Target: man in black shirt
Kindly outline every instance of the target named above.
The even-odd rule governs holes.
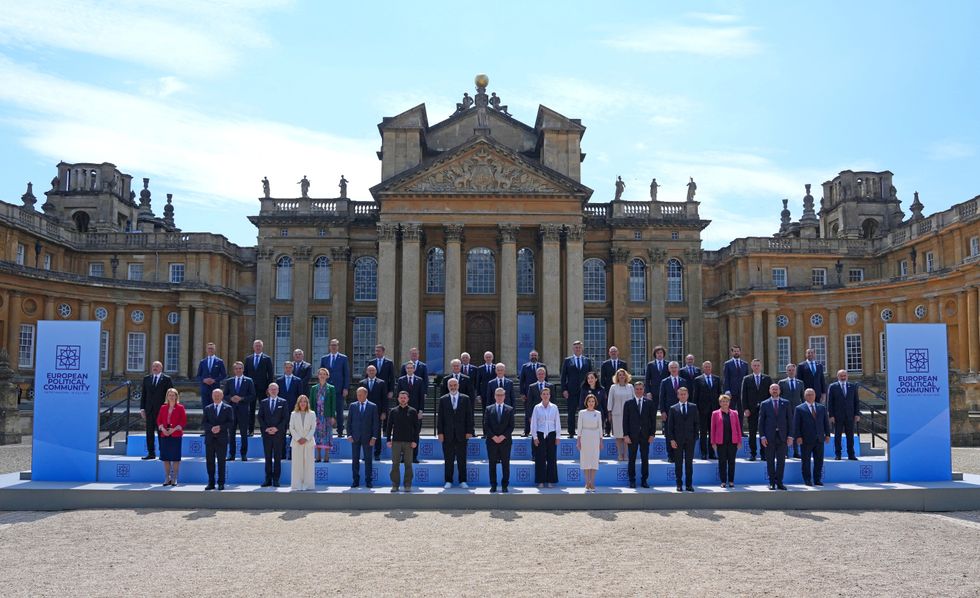
[[[391,493],[398,492],[400,481],[399,463],[404,463],[404,492],[411,492],[413,477],[413,450],[418,446],[421,424],[417,410],[409,405],[409,397],[408,392],[403,390],[398,393],[398,406],[390,410],[385,422],[385,432],[388,439],[387,445],[391,449],[392,463],[390,476],[392,483]]]

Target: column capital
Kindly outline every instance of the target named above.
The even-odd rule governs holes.
[[[518,225],[510,224],[498,224],[498,240],[501,244],[508,243],[516,243],[516,239],[520,228]]]
[[[312,252],[312,247],[305,245],[302,245],[293,247],[293,257],[298,261],[307,261],[310,259]]]
[[[685,261],[688,263],[701,263],[703,259],[703,252],[700,248],[696,248],[692,247],[685,250],[684,253]]]
[[[566,241],[580,241],[583,239],[584,235],[585,226],[581,224],[574,225],[568,225],[565,227],[566,237]]]
[[[622,247],[612,247],[609,252],[611,261],[614,263],[625,263],[629,260],[630,254],[629,249]]]
[[[257,261],[271,261],[276,251],[272,248],[259,248],[256,253]]]
[[[444,225],[444,233],[447,242],[462,242],[463,240],[464,224],[452,224]]]
[[[405,223],[401,225],[402,238],[403,242],[421,242],[423,237],[423,229],[421,223]]]
[[[541,224],[539,228],[539,234],[542,242],[559,242],[560,240],[562,229],[562,225],[556,224]]]
[[[666,259],[667,253],[665,249],[659,248],[648,248],[647,253],[648,253],[649,261],[652,263],[663,263]]]
[[[398,228],[397,224],[384,222],[386,223],[380,223],[376,224],[378,241],[380,242],[387,241],[395,241]]]
[[[350,261],[351,252],[350,247],[331,247],[330,251],[331,261],[346,262]]]

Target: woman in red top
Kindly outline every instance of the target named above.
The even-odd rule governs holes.
[[[169,388],[166,394],[165,403],[160,409],[157,419],[157,425],[160,431],[160,458],[163,463],[166,477],[164,486],[176,486],[181,458],[182,438],[183,430],[187,423],[187,418],[185,408],[180,402],[179,393],[175,388]]]

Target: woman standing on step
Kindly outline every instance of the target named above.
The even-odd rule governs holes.
[[[735,411],[730,410],[731,396],[727,393],[720,395],[718,401],[721,408],[711,413],[710,434],[710,443],[717,454],[721,487],[734,488],[734,478],[736,458],[736,454],[742,440],[742,432],[739,414]]]
[[[585,408],[579,412],[578,419],[579,435],[577,439],[577,448],[580,454],[580,466],[584,475],[586,492],[595,491],[595,479],[599,463],[599,458],[602,439],[603,426],[601,413],[597,409],[599,401],[595,394],[589,393],[585,399]],[[594,374],[590,372],[589,377],[594,379]]]
[[[634,394],[631,384],[631,375],[624,369],[620,368],[615,374],[613,383],[607,391],[608,401],[607,411],[612,423],[613,436],[615,439],[617,451],[617,460],[621,462],[626,461],[627,455],[624,439],[623,422],[623,415],[624,407],[627,401],[633,400]]]
[[[180,402],[179,393],[175,388],[171,388],[166,391],[165,402],[158,414],[156,423],[160,432],[160,456],[165,472],[165,481],[162,486],[176,486],[181,458],[182,440],[183,430],[187,423],[187,418],[185,408]]]
[[[333,430],[336,422],[334,415],[335,411],[335,387],[327,382],[330,375],[328,368],[318,368],[318,383],[312,387],[311,394],[315,399],[316,428],[315,441],[315,462],[321,462],[321,451],[323,455],[322,462],[329,462],[329,456],[331,447]]]
[[[531,433],[534,445],[535,475],[535,482],[538,488],[546,488],[558,483],[557,457],[557,448],[560,441],[561,427],[560,416],[557,406],[550,402],[551,389],[547,387],[541,391],[541,402],[534,407],[532,414]]]
[[[310,402],[307,395],[299,395],[296,405],[290,416],[288,428],[291,439],[292,458],[291,463],[291,490],[315,490],[314,448],[315,444],[316,415],[310,408]]]

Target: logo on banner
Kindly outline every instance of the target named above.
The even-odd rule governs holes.
[[[425,483],[429,481],[429,469],[426,467],[422,468],[419,468],[414,471],[414,477],[420,482]]]
[[[571,457],[573,454],[573,445],[570,443],[562,443],[560,446],[560,456],[565,457]]]
[[[130,478],[130,464],[117,464],[116,471],[116,478]]]
[[[872,479],[873,469],[870,464],[863,464],[860,466],[859,475],[860,479],[864,480],[868,480]]]
[[[666,468],[666,476],[668,481],[674,481],[676,478],[676,472],[674,467],[670,467]]]
[[[81,349],[80,345],[56,345],[55,369],[61,371],[76,371],[80,369],[81,353]]]
[[[576,482],[580,481],[581,477],[581,470],[575,467],[571,467],[566,469],[566,481],[571,482]]]
[[[513,458],[524,458],[528,457],[528,445],[524,443],[518,443],[513,445]]]
[[[531,469],[528,467],[521,467],[517,469],[517,473],[516,477],[518,481],[523,482],[529,482],[531,479]]]
[[[420,450],[420,454],[425,457],[431,457],[433,453],[433,444],[425,442],[421,444]]]
[[[318,482],[327,482],[329,478],[329,470],[326,468],[317,468],[315,472],[315,480]]]
[[[929,375],[930,369],[929,348],[905,348],[905,370],[908,375],[898,375],[898,384],[894,393],[904,395],[939,395],[941,390],[939,377],[935,375]]]
[[[54,372],[47,371],[43,390],[51,392],[70,392],[74,393],[87,392],[90,388],[88,374],[79,372],[81,368],[81,345],[56,345],[54,356]]]
[[[922,348],[905,349],[906,373],[929,373],[929,353],[928,349]]]
[[[189,450],[191,454],[196,455],[200,454],[202,450],[202,444],[200,440],[191,440],[189,446]]]
[[[655,442],[653,447],[655,455],[660,456],[665,455],[666,451],[666,444],[657,443]]]
[[[479,480],[479,473],[476,467],[467,467],[467,483],[477,483]]]
[[[371,473],[371,478],[372,482],[376,482],[378,479],[378,467],[373,465]]]
[[[478,443],[468,443],[467,448],[467,457],[478,457],[480,454],[480,447]]]

